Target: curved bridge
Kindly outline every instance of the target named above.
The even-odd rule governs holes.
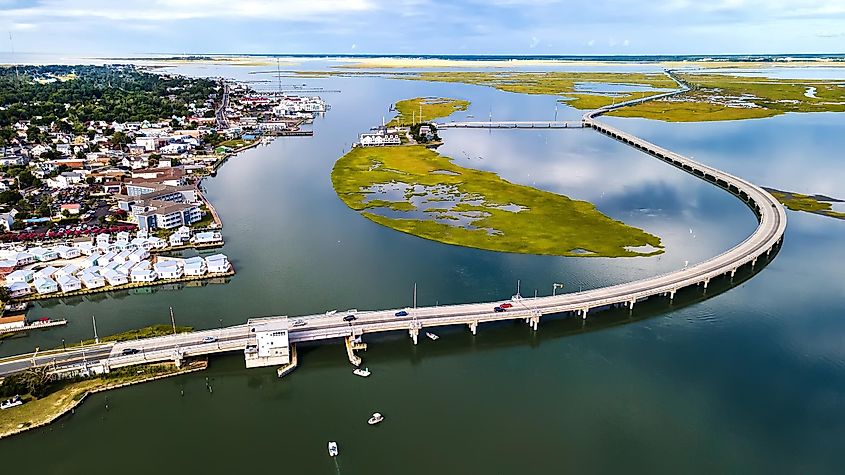
[[[305,325],[290,327],[289,336],[291,343],[348,337],[356,338],[366,333],[390,331],[407,331],[416,344],[421,328],[447,325],[466,324],[474,334],[479,323],[523,318],[535,331],[542,316],[549,314],[574,313],[585,319],[591,310],[621,305],[632,309],[636,302],[653,297],[673,297],[679,289],[701,285],[706,289],[711,279],[724,275],[734,275],[741,266],[754,266],[761,256],[768,256],[782,241],[787,221],[784,208],[773,196],[761,188],[745,180],[688,158],[598,121],[596,117],[618,108],[687,91],[682,82],[673,77],[682,88],[677,91],[609,106],[584,114],[581,124],[638,149],[730,192],[745,202],[756,214],[759,224],[753,233],[736,246],[714,257],[689,267],[661,275],[622,284],[574,293],[528,299],[512,298],[512,307],[501,313],[493,310],[501,301],[407,309],[407,316],[394,316],[401,309],[361,312],[355,312],[357,319],[353,322],[342,321],[346,313],[313,315],[304,317]],[[73,367],[86,359],[99,358],[108,368],[230,351],[243,351],[250,340],[251,329],[260,322],[282,321],[288,317],[269,317],[230,327],[109,345],[93,345],[87,349],[87,356],[79,350],[7,358],[0,362],[0,375],[21,371],[27,367],[52,364],[58,367]],[[139,354],[123,355],[123,349],[141,349]],[[209,343],[208,336],[213,336],[216,341]]]

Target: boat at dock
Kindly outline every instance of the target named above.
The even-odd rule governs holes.
[[[376,412],[368,419],[367,423],[370,425],[375,425],[380,423],[384,420],[384,416],[380,413]]]
[[[337,443],[335,441],[331,441],[329,442],[328,443],[328,452],[331,457],[335,457],[337,456],[339,452]]]
[[[426,336],[433,341],[435,341],[440,338],[439,337],[439,336],[435,334],[430,332],[426,332]]]
[[[29,307],[29,302],[20,302],[18,303],[9,303],[4,306],[3,310],[6,312],[18,313],[23,312]]]
[[[17,395],[1,402],[0,403],[0,409],[5,410],[14,407],[22,405],[24,403],[22,399],[19,395]]]
[[[360,368],[356,368],[358,369],[353,370],[353,374],[354,374],[358,376],[366,378],[366,377],[370,376],[371,372],[366,368],[362,369]]]
[[[24,315],[17,315],[15,316],[3,317],[3,321],[6,323],[12,323],[16,325],[0,330],[0,334],[3,334],[19,332],[25,332],[29,330],[48,328],[56,326],[67,325],[67,320],[63,319],[54,320],[47,318],[41,318],[31,321],[26,321]]]

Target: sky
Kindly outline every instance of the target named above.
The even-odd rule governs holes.
[[[0,52],[75,54],[100,55],[213,53],[412,54],[522,54],[526,55],[693,54],[845,53],[845,0],[463,0],[0,0],[0,29],[4,34]]]

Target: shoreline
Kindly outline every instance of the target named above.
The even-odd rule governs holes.
[[[45,418],[35,423],[0,433],[0,440],[9,437],[34,429],[40,428],[51,424],[62,417],[72,412],[79,406],[90,396],[97,393],[108,391],[134,385],[205,370],[208,366],[208,359],[193,361],[183,369],[177,368],[173,371],[168,372],[117,383],[106,384],[102,386],[87,389],[80,394],[71,397],[71,402],[59,408],[57,412],[52,414],[47,414]],[[173,363],[166,364],[160,363],[156,363],[153,365],[141,365],[144,366],[160,366],[173,365]],[[29,404],[36,401],[26,403]]]

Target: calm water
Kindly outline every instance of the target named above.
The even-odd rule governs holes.
[[[707,298],[692,290],[680,296],[673,307],[656,302],[640,305],[635,312],[596,313],[585,323],[572,319],[545,319],[535,335],[523,324],[484,324],[475,338],[464,328],[443,329],[440,340],[413,346],[404,334],[371,337],[364,359],[374,375],[366,380],[354,377],[340,344],[302,348],[301,367],[284,380],[276,380],[273,368],[246,371],[239,355],[212,360],[209,371],[93,396],[74,415],[49,428],[0,442],[0,454],[19,454],[5,466],[49,473],[72,473],[98,466],[120,466],[123,473],[171,472],[296,471],[304,473],[603,473],[634,472],[837,473],[845,430],[844,222],[791,211],[787,239],[777,258],[755,276],[738,275],[733,287],[717,282]],[[225,249],[239,272],[229,283],[139,295],[126,294],[43,304],[31,314],[68,317],[69,327],[4,342],[0,350],[5,355],[90,337],[90,315],[95,314],[101,335],[168,320],[171,305],[178,323],[200,328],[239,323],[252,316],[409,305],[414,281],[422,304],[507,298],[521,278],[523,295],[549,294],[553,282],[565,282],[567,292],[650,276],[705,259],[741,241],[756,226],[752,213],[728,194],[591,131],[445,131],[442,152],[465,166],[495,171],[507,179],[594,202],[604,213],[662,237],[668,252],[656,258],[584,259],[500,254],[437,244],[380,227],[345,207],[332,191],[329,175],[333,163],[361,131],[380,122],[390,103],[409,96],[438,95],[470,99],[473,106],[456,117],[516,119],[554,118],[554,97],[514,95],[480,87],[367,78],[305,79],[307,84],[344,91],[325,95],[333,109],[314,123],[315,137],[281,139],[233,158],[205,186],[224,221]],[[841,115],[814,114],[726,124],[672,124],[613,119],[635,133],[766,186],[845,197],[841,162],[845,121]],[[328,439],[340,442],[338,466],[325,454]],[[366,418],[376,409],[388,417],[379,427],[366,426]],[[248,76],[247,69],[217,68],[211,74]],[[578,118],[581,112],[559,106],[559,119]]]

